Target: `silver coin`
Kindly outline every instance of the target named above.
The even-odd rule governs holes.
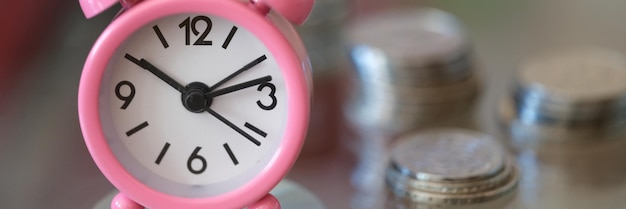
[[[400,9],[357,20],[348,29],[348,40],[350,44],[350,58],[355,68],[355,73],[358,78],[358,94],[347,107],[346,113],[351,121],[371,127],[376,127],[396,134],[455,118],[459,112],[473,106],[474,99],[480,92],[480,76],[475,72],[474,61],[468,42],[461,27],[454,16],[436,9],[423,8],[419,9]]]
[[[402,107],[397,106],[389,107],[375,106],[375,104],[359,107],[362,114],[372,118],[376,118],[394,120],[400,122],[405,122],[420,121],[437,117],[448,116],[451,114],[459,114],[465,111],[469,111],[475,106],[471,100],[467,102],[462,102],[446,103],[430,105],[417,105]],[[371,111],[374,109],[379,111]],[[450,118],[449,116],[444,118]]]
[[[393,133],[400,133],[415,129],[440,126],[447,124],[456,124],[463,123],[461,126],[469,125],[471,119],[472,111],[475,106],[473,101],[469,100],[464,102],[454,102],[431,105],[415,105],[403,107],[395,105],[374,104],[359,102],[354,102],[344,111],[348,120],[353,124],[358,125],[363,125],[369,127],[373,127]]]
[[[492,138],[485,134],[473,131],[461,129],[435,129],[402,137],[398,143],[393,145],[391,157],[391,163],[395,166],[405,175],[420,181],[449,182],[465,182],[478,180],[488,178],[497,174],[505,165],[503,156],[503,152],[500,147],[496,146]]]
[[[615,120],[615,115],[624,116],[623,112],[626,112],[626,60],[622,54],[618,52],[599,48],[580,48],[541,56],[525,63],[518,73],[517,88],[513,95],[521,117],[527,121],[545,121],[550,122],[566,121],[572,123],[588,123],[595,124],[607,120]]]
[[[402,110],[415,108],[422,109],[428,105],[446,105],[446,103],[453,103],[471,101],[481,92],[480,83],[477,78],[472,77],[464,81],[454,84],[439,86],[416,88],[405,88],[397,87],[397,88],[373,85],[365,86],[360,90],[364,93],[359,96],[359,102],[366,103],[363,105],[372,105],[378,108],[389,107],[397,108]]]
[[[391,192],[397,197],[399,197],[407,205],[429,205],[442,206],[463,205],[483,203],[497,199],[513,192],[517,186],[519,181],[519,172],[516,166],[512,166],[511,173],[502,185],[493,189],[480,192],[461,194],[446,194],[431,192],[426,192],[418,190],[409,190],[402,188],[392,188]]]
[[[509,137],[513,145],[517,148],[526,148],[541,149],[545,148],[553,152],[568,144],[575,144],[581,142],[596,142],[604,140],[611,140],[626,133],[626,122],[618,123],[589,126],[571,126],[560,124],[548,124],[530,123],[522,120],[517,112],[516,104],[506,97],[499,102],[497,113],[498,121],[502,126]]]
[[[477,94],[479,93],[481,83],[478,76],[472,76],[458,82],[444,85],[425,87],[392,86],[378,85],[374,82],[369,82],[367,86],[363,87],[365,92],[371,92],[367,96],[372,99],[394,104],[406,104],[410,105],[419,104],[428,104],[449,102],[466,100],[471,99]]]
[[[493,177],[469,182],[453,183],[432,182],[426,181],[418,181],[410,177],[402,175],[395,165],[389,166],[386,173],[386,180],[391,187],[404,187],[407,189],[422,190],[420,191],[448,194],[462,194],[482,192],[499,187],[505,184],[509,179],[513,169],[512,162],[507,162],[505,167]]]
[[[396,106],[392,107],[378,107],[373,105],[353,105],[345,111],[351,121],[358,123],[365,122],[372,124],[374,124],[382,129],[393,129],[416,128],[426,126],[429,124],[435,124],[440,121],[444,121],[453,120],[462,115],[468,114],[473,107],[474,109],[473,103],[469,102],[465,103],[446,103],[438,105],[421,105],[421,107],[405,108],[401,108]]]
[[[353,64],[357,62],[357,68],[370,69],[377,71],[408,69],[407,74],[414,74],[413,70],[430,71],[429,75],[441,75],[430,79],[431,83],[439,79],[448,83],[455,74],[464,73],[463,68],[433,67],[434,66],[447,66],[452,62],[467,52],[468,45],[464,33],[455,17],[445,12],[435,9],[423,8],[421,9],[412,9],[396,10],[379,14],[368,18],[361,19],[350,26],[347,33],[348,41],[351,46]]]
[[[453,83],[466,78],[472,74],[475,64],[469,49],[465,48],[459,49],[458,57],[453,57],[445,61],[440,61],[434,60],[423,66],[403,66],[387,58],[385,52],[366,45],[356,45],[349,49],[349,55],[362,80],[370,79],[393,85],[406,86],[429,86],[449,83]]]

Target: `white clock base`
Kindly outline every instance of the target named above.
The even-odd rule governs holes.
[[[271,195],[266,196],[266,198],[270,197],[278,199],[279,202],[282,209],[325,209],[325,208],[319,199],[311,192],[305,188],[298,184],[292,181],[288,180],[283,180],[271,191]],[[98,201],[94,206],[93,209],[110,209],[112,200],[119,192],[116,190],[111,192]],[[132,209],[144,209],[143,207],[131,201],[137,207],[126,207]],[[260,209],[268,209],[266,208],[257,208]],[[132,204],[127,206],[133,206]],[[252,209],[253,207],[247,208]]]

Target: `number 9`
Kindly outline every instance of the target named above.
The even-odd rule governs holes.
[[[133,99],[135,94],[135,88],[133,84],[130,82],[125,80],[118,83],[115,88],[115,93],[118,98],[119,99],[123,101],[124,101],[124,103],[121,107],[121,109],[126,109],[130,103]],[[128,86],[130,90],[130,91],[129,95],[126,96],[122,95],[121,91],[121,87],[124,86]]]

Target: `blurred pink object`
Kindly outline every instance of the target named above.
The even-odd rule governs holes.
[[[102,12],[112,6],[119,1],[117,0],[79,0],[80,5],[83,12],[86,18],[91,18]]]
[[[287,1],[283,0],[253,0],[254,4],[262,3],[267,4],[271,8],[276,11],[283,16],[288,20],[294,24],[302,25],[310,14],[312,10],[314,2],[313,0],[291,0]]]

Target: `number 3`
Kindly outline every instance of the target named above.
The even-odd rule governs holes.
[[[260,91],[266,87],[269,87],[271,91],[270,90],[269,96],[272,100],[272,103],[269,105],[265,105],[259,100],[256,102],[259,107],[265,110],[271,110],[275,108],[277,103],[277,99],[275,95],[276,89],[275,85],[274,85],[271,83],[263,83],[258,86],[257,90]]]

